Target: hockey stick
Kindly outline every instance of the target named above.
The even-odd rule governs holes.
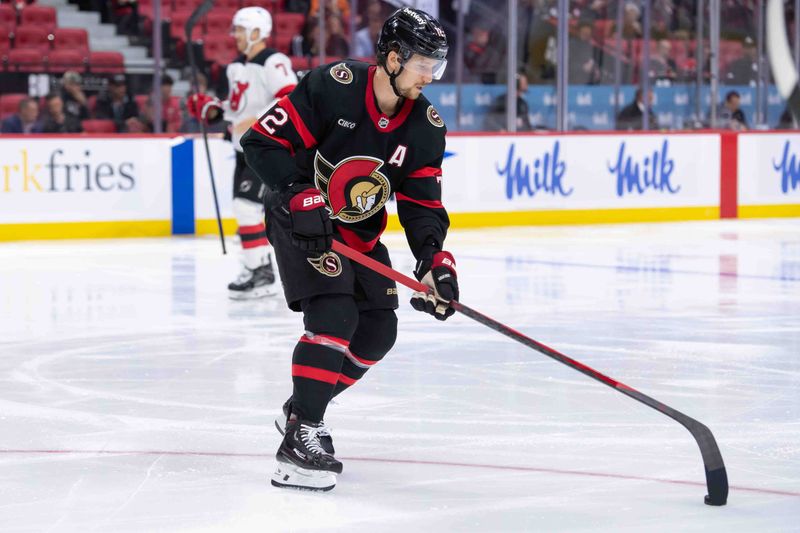
[[[192,81],[192,88],[194,95],[199,93],[198,73],[195,59],[192,38],[192,33],[193,29],[201,19],[213,6],[213,0],[205,0],[199,5],[198,5],[187,20],[185,27],[186,41],[187,45],[186,49],[191,71]],[[206,128],[205,122],[201,117],[199,121],[204,142],[216,216],[223,254],[227,254],[215,182],[208,141],[208,134]]]
[[[787,102],[790,111],[796,123],[800,124],[800,86],[798,86],[798,74],[793,61],[785,28],[785,22],[782,0],[768,0],[766,18],[767,40],[768,54],[772,71],[778,91]]]
[[[705,425],[670,407],[585,365],[457,301],[453,300],[450,304],[455,310],[492,329],[588,376],[656,410],[678,422],[690,432],[699,446],[704,464],[708,493],[704,500],[707,505],[720,506],[727,504],[728,484],[726,471],[720,451],[712,433]],[[335,240],[332,245],[334,251],[382,275],[415,291],[428,293],[432,290],[427,286]]]

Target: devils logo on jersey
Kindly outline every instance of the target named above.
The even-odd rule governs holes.
[[[241,82],[237,81],[231,91],[231,94],[229,100],[231,110],[236,111],[238,110],[242,102],[242,98],[249,87],[249,82]]]
[[[321,192],[331,213],[330,217],[346,223],[355,223],[370,217],[381,209],[389,198],[391,186],[388,178],[379,171],[385,162],[374,157],[362,156],[349,157],[334,165],[328,162],[317,150],[314,161],[316,186]]]

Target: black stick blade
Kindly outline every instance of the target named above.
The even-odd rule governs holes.
[[[721,506],[726,505],[728,494],[728,481],[725,466],[711,471],[706,470],[706,477],[709,494],[705,496],[705,504],[713,506]]]

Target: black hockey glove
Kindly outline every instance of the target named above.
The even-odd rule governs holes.
[[[293,193],[288,202],[291,221],[291,233],[292,243],[302,249],[309,252],[323,252],[331,250],[333,230],[324,199],[319,190],[309,185],[295,185],[290,188],[289,194]]]
[[[433,289],[433,294],[427,294],[420,292],[412,293],[411,304],[416,310],[429,313],[439,320],[445,320],[454,314],[455,310],[449,305],[449,300],[458,300],[459,294],[454,258],[449,252],[440,251],[433,254],[430,259],[419,259],[414,272],[418,280]]]

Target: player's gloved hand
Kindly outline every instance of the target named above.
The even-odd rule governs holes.
[[[419,260],[414,272],[418,280],[433,289],[433,295],[420,292],[414,292],[411,299],[411,304],[416,310],[426,312],[434,316],[439,320],[445,320],[454,314],[455,310],[449,305],[450,300],[458,300],[459,292],[454,257],[447,251],[438,251],[432,255],[431,259],[423,259]]]
[[[191,94],[187,100],[187,108],[190,115],[198,120],[206,122],[212,121],[220,116],[222,108],[221,103],[217,98],[202,93],[200,94]],[[210,112],[213,108],[214,112]],[[211,113],[212,117],[208,114]]]
[[[290,189],[291,196],[288,202],[291,221],[291,233],[292,243],[302,249],[311,252],[323,252],[331,250],[333,231],[332,224],[322,195],[319,190],[307,184],[302,185],[293,185]]]

